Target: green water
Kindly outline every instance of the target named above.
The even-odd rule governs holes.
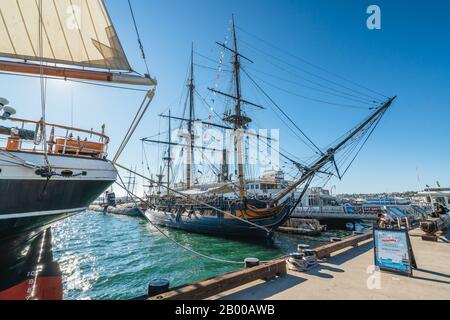
[[[55,259],[59,262],[63,274],[64,292],[64,299],[129,299],[144,295],[148,281],[157,278],[169,279],[172,287],[204,279],[238,269],[240,265],[221,263],[202,258],[184,250],[163,236],[144,219],[101,214],[101,213],[86,212],[62,221],[53,227],[53,250]],[[334,236],[345,236],[346,232],[328,231],[319,238],[312,238],[277,234],[272,244],[236,241],[201,235],[170,229],[163,229],[167,234],[178,242],[201,253],[223,259],[241,261],[247,257],[255,257],[261,260],[269,260],[295,251],[298,243],[306,243],[314,247]]]

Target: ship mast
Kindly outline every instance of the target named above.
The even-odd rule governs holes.
[[[249,123],[253,120],[242,113],[242,104],[250,105],[261,109],[265,108],[242,98],[240,73],[241,67],[241,58],[246,60],[251,63],[253,63],[253,61],[239,53],[237,45],[237,38],[234,20],[234,14],[232,17],[232,26],[233,48],[229,48],[224,44],[217,42],[216,43],[223,48],[231,52],[233,57],[233,79],[235,87],[234,95],[225,93],[211,88],[208,89],[215,93],[235,100],[235,114],[231,115],[226,115],[223,120],[224,121],[233,124],[233,129],[236,135],[236,145],[237,161],[239,184],[239,193],[241,200],[245,200],[246,195],[245,188],[245,181],[243,160],[242,139],[242,130],[246,128]]]
[[[167,196],[171,195],[170,194],[170,173],[172,157],[171,152],[172,141],[171,140],[171,111],[169,108],[169,113],[168,117],[169,127],[168,147],[168,155],[164,159],[167,163]]]
[[[236,101],[235,110],[235,119],[234,126],[236,134],[237,160],[238,169],[239,185],[239,194],[241,199],[245,199],[245,184],[244,175],[243,160],[242,149],[241,130],[242,126],[241,105],[241,94],[240,71],[240,60],[238,52],[237,44],[237,40],[234,19],[234,15],[232,18],[233,46],[234,46],[233,60],[234,70],[235,92]]]
[[[161,193],[161,187],[163,180],[164,177],[163,172],[162,166],[160,166],[159,174],[157,175],[158,181],[158,190],[157,194],[160,195]]]
[[[189,143],[189,147],[187,148],[187,152],[186,157],[187,155],[186,172],[186,188],[189,189],[191,188],[191,165],[193,154],[194,145],[193,142],[194,138],[193,125],[195,115],[194,114],[194,92],[195,88],[194,81],[194,72],[193,49],[193,45],[192,43],[191,52],[190,78],[188,86],[189,88],[189,118],[188,125]]]

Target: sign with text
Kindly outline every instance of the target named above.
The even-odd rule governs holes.
[[[375,264],[378,267],[382,270],[394,272],[412,276],[412,268],[417,266],[416,265],[412,249],[407,229],[386,229],[374,228],[374,242]]]

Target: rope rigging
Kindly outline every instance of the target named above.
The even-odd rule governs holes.
[[[314,77],[322,80],[344,89],[352,92],[372,99],[381,102],[380,98],[377,98],[366,93],[360,91],[341,84],[333,80],[328,79],[322,76],[293,64],[273,55],[273,54],[264,51],[256,47],[244,40],[239,40],[244,44],[253,50],[259,53],[286,65],[290,67]],[[339,78],[343,80],[351,83],[359,87],[362,87],[369,91],[374,92],[378,95],[382,97],[381,99],[386,99],[387,96],[376,92],[352,81],[328,71],[321,67],[316,66],[310,63],[310,65],[322,70]]]
[[[180,243],[168,235],[160,228],[150,220],[148,218],[147,221],[160,233],[169,240],[178,246],[185,250],[203,258],[211,260],[218,262],[233,264],[245,264],[244,262],[234,261],[223,259],[218,258],[207,255],[194,250]],[[148,202],[132,193],[125,185],[119,173],[118,175],[119,179],[120,179],[120,183],[116,182],[117,185],[127,192],[128,196],[132,199],[135,205],[138,206],[138,205],[135,199],[136,198],[144,203],[148,203]]]
[[[172,238],[154,223],[148,219],[147,220],[154,228],[165,237],[176,245],[189,252],[206,259],[218,262],[233,264],[238,264],[242,265],[246,263],[243,261],[236,261],[218,258],[208,255],[202,253],[192,249],[184,245]],[[118,176],[121,182],[120,183],[116,181],[117,185],[122,188],[133,201],[136,206],[138,205],[135,199],[137,199],[144,203],[148,203],[149,202],[136,195],[131,192],[125,185],[122,178],[121,178],[120,173]],[[278,260],[285,256],[281,256],[274,259],[260,262],[265,263],[269,263],[273,261]]]
[[[115,163],[118,159],[127,145],[132,136],[137,128],[140,122],[145,114],[151,103],[154,95],[155,89],[152,89],[146,94],[135,116],[126,133],[124,138],[117,151],[114,157],[112,162]]]
[[[261,38],[245,30],[238,26],[236,26],[236,28],[253,37],[271,47],[290,56],[303,62],[304,63],[313,67],[340,79],[348,82],[354,85],[373,93],[378,95],[384,98],[384,99],[388,99],[389,97],[385,95],[367,87],[360,84],[347,78],[330,71],[307,60],[306,59],[293,54],[275,45],[268,42],[268,41]]]
[[[383,117],[380,117],[371,125],[372,127],[368,133],[364,141],[361,145],[353,158],[347,167],[344,171],[342,175],[343,176],[345,175],[352,165],[366,144],[369,139],[372,135],[375,130],[379,124],[382,118]]]
[[[309,168],[299,162],[294,161],[284,154],[281,155],[296,166],[303,176],[296,183],[285,190],[286,193],[281,194],[272,204],[281,199],[281,197],[294,190],[300,183],[305,182],[312,176],[316,174],[326,174],[323,178],[326,185],[334,175],[330,172],[320,171],[325,168],[336,171],[338,177],[342,178],[338,165],[339,162],[342,166],[357,149],[356,155],[344,171],[345,175],[364,146],[373,131],[374,119],[383,114],[382,111],[389,106],[392,100],[384,104],[383,108],[377,111],[368,119],[359,126],[345,139],[334,148],[330,149],[325,153],[317,146],[293,120],[269,95],[240,64],[235,62],[235,67],[233,71],[234,78],[239,77],[239,70],[242,70],[250,80],[254,87],[275,107],[274,111],[287,126],[301,141],[321,157],[313,163],[313,167]],[[379,98],[376,98],[368,94],[343,85],[314,73],[277,58],[270,54],[262,53],[293,68],[356,94],[351,94],[347,92],[330,87],[328,91],[310,87],[309,88],[323,93],[332,95],[367,105],[369,107],[364,107],[341,103],[336,103],[324,100],[297,94],[288,90],[278,87],[264,80],[259,79],[275,88],[311,101],[332,105],[358,109],[373,110],[380,102]],[[216,112],[198,92],[193,90],[198,95],[202,98],[202,105],[209,107],[208,113],[215,113],[219,119],[223,121],[222,117]],[[240,97],[239,90],[235,97],[224,94],[216,90],[210,89],[214,94],[219,93],[226,97],[237,99],[239,102],[248,103]],[[342,149],[346,149],[343,161],[336,161],[334,155]],[[229,82],[232,89],[238,90],[238,80]],[[222,71],[224,53],[222,51],[218,69]],[[201,54],[195,53],[207,60],[217,62]],[[244,172],[239,166],[240,173],[240,177],[244,176]],[[299,85],[299,83],[284,79],[282,80]],[[243,191],[243,183],[240,182],[241,194]],[[208,69],[217,70],[209,66],[203,66]],[[246,113],[236,111],[239,116]],[[212,165],[213,171],[220,171]],[[247,176],[251,174],[250,170],[246,170]],[[244,149],[248,148],[248,142],[244,145]],[[282,113],[282,117],[279,116],[278,112]],[[365,141],[362,139],[368,134]],[[263,52],[256,48],[255,48],[256,51]],[[218,86],[216,83],[215,87],[217,90]],[[308,185],[312,181],[308,180]],[[222,45],[227,49],[226,45]],[[186,112],[186,105],[184,113]],[[169,186],[166,187],[170,190]]]
[[[352,101],[365,104],[372,106],[374,105],[374,101],[368,99],[364,99],[344,92],[323,86],[316,82],[307,80],[319,86],[324,87],[329,90],[325,90],[306,85],[295,81],[291,80],[260,70],[250,67],[250,69],[257,72],[272,78],[301,87],[302,87],[319,92],[338,97]]]
[[[247,76],[254,85],[262,92],[265,97],[269,99],[274,106],[285,116],[288,120],[302,135],[302,136],[306,138],[309,142],[318,152],[318,154],[323,154],[323,153],[320,149],[298,126],[287,114],[261,87],[248,73],[243,67],[242,70]]]
[[[301,161],[299,160],[294,160],[291,158],[296,158],[298,157],[294,155],[288,151],[280,147],[279,146],[279,150],[276,150],[263,139],[258,140],[262,142],[268,147],[275,152],[278,152],[281,156],[290,161],[290,164],[295,163],[301,163]],[[196,90],[196,94],[200,97],[202,101],[207,107],[208,112],[212,112],[217,116],[219,120],[223,122],[220,115],[211,107],[203,96]],[[280,118],[285,124],[296,136],[298,138],[302,141],[308,146],[310,146],[302,139],[304,138],[300,137],[295,131],[294,132],[288,123],[286,123],[284,119]],[[290,156],[290,157],[286,155],[287,154],[291,155]],[[284,152],[280,152],[281,149]]]
[[[302,87],[319,92],[355,102],[367,105],[371,107],[365,107],[350,105],[342,103],[337,103],[329,101],[325,101],[321,99],[313,98],[303,95],[297,94],[282,88],[276,87],[280,90],[283,90],[287,93],[292,94],[304,99],[311,100],[317,103],[321,103],[349,108],[364,109],[371,109],[383,102],[377,98],[376,98],[363,94],[363,96],[350,93],[331,87],[310,79],[286,69],[270,61],[267,62],[284,72],[298,79],[301,79],[316,86],[326,89],[326,90],[321,89],[305,85],[298,82],[286,79],[257,69],[252,66],[247,67],[252,70],[270,77]],[[201,56],[210,61],[217,62],[210,58],[203,55]],[[269,81],[261,80],[267,83]]]
[[[374,106],[372,104],[371,107],[366,107],[355,105],[340,103],[330,101],[314,98],[297,93],[291,91],[276,85],[261,78],[257,77],[254,78],[256,78],[260,81],[270,86],[271,87],[286,93],[303,99],[312,101],[333,106],[348,108],[354,109],[369,110],[373,110]]]
[[[158,187],[162,187],[173,193],[190,200],[199,205],[202,205],[210,209],[215,210],[228,216],[232,216],[233,218],[265,231],[270,233],[270,230],[266,228],[245,219],[235,216],[230,213],[215,207],[205,202],[192,197],[167,186],[166,184],[157,182],[151,179],[129,169],[115,162],[114,165],[122,169],[131,173],[135,174],[141,178],[145,179],[153,184],[156,184]]]
[[[47,81],[44,75],[44,63],[43,59],[44,55],[43,40],[43,7],[42,0],[39,0],[39,34],[38,32],[39,40],[39,44],[40,66],[40,77],[41,99],[41,120],[39,125],[40,127],[40,141],[35,141],[35,143],[39,144],[43,141],[44,159],[45,163],[49,171],[51,171],[48,156],[48,150],[46,134],[46,109]]]
[[[134,26],[137,37],[138,42],[143,60],[146,68],[147,74],[149,77],[150,75],[149,69],[148,65],[145,52],[144,47],[142,43],[139,31],[135,17],[133,8],[131,2],[131,0],[128,0],[128,3],[130,11]]]

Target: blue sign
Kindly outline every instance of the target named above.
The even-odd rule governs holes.
[[[377,266],[382,270],[400,273],[412,276],[412,268],[416,267],[407,229],[388,229],[374,228],[374,239],[375,265]]]

